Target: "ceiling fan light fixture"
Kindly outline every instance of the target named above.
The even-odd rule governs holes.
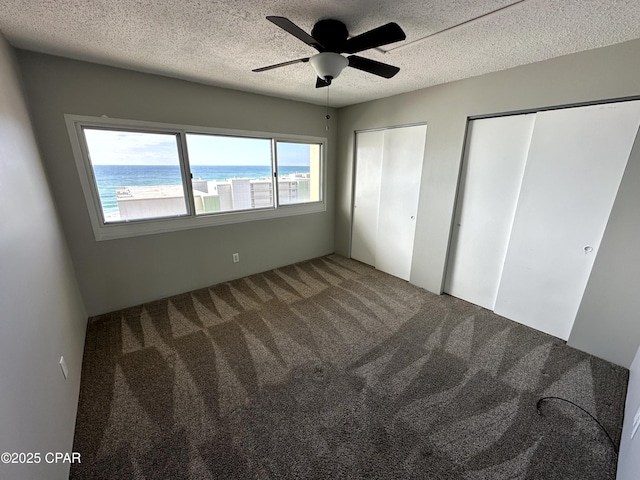
[[[397,74],[400,68],[353,54],[404,40],[406,35],[400,26],[393,21],[355,36],[350,37],[347,29],[342,21],[331,19],[324,19],[315,23],[310,35],[286,17],[274,16],[266,16],[267,20],[311,47],[315,48],[319,53],[313,56],[288,61],[255,69],[254,72],[261,72],[298,63],[310,63],[316,72],[316,89],[329,86],[333,79],[337,78],[345,67],[352,67],[358,70],[388,79]],[[345,57],[343,53],[351,54]]]
[[[318,77],[322,79],[334,79],[338,77],[344,68],[348,66],[349,60],[340,54],[331,52],[323,52],[315,55],[310,58],[309,61],[314,69]]]

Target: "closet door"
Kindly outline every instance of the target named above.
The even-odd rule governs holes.
[[[640,102],[627,102],[558,110],[538,113],[532,138],[495,307],[496,313],[563,339],[568,338],[637,132],[640,121]]]
[[[357,132],[356,137],[356,170],[355,175],[351,254],[352,258],[372,266],[376,265],[376,243],[378,228],[378,222],[384,139],[384,130],[379,131]]]
[[[493,311],[503,266],[536,115],[530,114],[474,120],[469,122],[450,248],[444,292]]]
[[[384,140],[377,241],[376,250],[376,268],[390,274],[406,280],[410,278],[419,194],[426,136],[426,125],[387,129],[384,133]]]
[[[426,135],[426,124],[375,131],[361,132],[356,133],[356,164],[351,253],[352,258],[374,266],[378,269],[403,279],[409,280],[411,268],[419,192]]]

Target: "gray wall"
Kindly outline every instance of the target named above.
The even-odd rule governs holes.
[[[78,397],[86,321],[86,315],[47,182],[26,108],[12,49],[0,34],[0,217],[2,221],[0,228],[0,452],[71,452]],[[0,465],[0,479],[68,479],[69,464],[46,464],[44,457],[39,465]],[[69,377],[65,382],[58,363],[63,354],[69,367]]]
[[[54,196],[68,241],[76,273],[89,314],[95,315],[334,252],[334,200],[336,127],[327,132],[324,107],[206,86],[179,80],[18,50],[18,59],[22,69],[35,127]],[[328,179],[327,212],[321,213],[98,242],[94,239],[63,116],[65,113],[222,128],[328,137]],[[232,264],[232,252],[240,252],[241,263]]]
[[[412,267],[411,282],[435,293],[441,293],[443,282],[467,117],[640,95],[640,64],[637,60],[637,53],[640,49],[640,40],[571,55],[405,94],[340,109],[340,118],[336,195],[336,252],[349,256],[354,131],[427,121],[428,129]],[[582,349],[628,367],[640,339],[640,321],[631,326],[617,308],[607,317],[607,328],[602,330],[598,313],[583,309],[574,328],[581,333]],[[583,303],[591,301],[595,304],[614,293],[610,284],[589,289]],[[625,310],[640,311],[640,295],[624,297]],[[614,242],[619,233],[609,230],[603,243]],[[601,275],[602,261],[594,267],[593,276]],[[627,252],[611,253],[623,262]],[[617,204],[614,210],[628,208]]]
[[[633,430],[633,419],[635,415],[640,409],[640,349],[638,349],[635,358],[631,364],[626,402],[625,407],[625,412],[622,435],[618,460],[617,480],[637,480],[640,469],[640,440],[640,428],[636,433],[633,439],[631,439],[631,434]]]

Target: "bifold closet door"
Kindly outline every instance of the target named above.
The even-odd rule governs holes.
[[[352,229],[351,257],[355,259],[375,267],[376,249],[376,243],[378,228],[378,222],[384,139],[384,130],[373,131],[361,132],[356,133],[356,167],[354,187],[354,199]]]
[[[356,162],[351,254],[353,258],[376,267],[380,270],[408,281],[411,269],[417,210],[426,135],[426,125],[419,125],[356,133]]]
[[[640,102],[635,101],[540,112],[537,115],[494,311],[498,314],[566,340],[571,330],[640,124]]]
[[[491,310],[494,308],[523,174],[536,114],[511,116],[473,120],[469,122],[450,248],[444,292]]]

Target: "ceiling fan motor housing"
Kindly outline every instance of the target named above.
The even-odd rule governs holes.
[[[340,21],[332,19],[325,19],[317,22],[314,26],[311,32],[311,36],[319,42],[324,47],[322,51],[327,52],[341,53],[349,34],[347,29],[344,23]]]

